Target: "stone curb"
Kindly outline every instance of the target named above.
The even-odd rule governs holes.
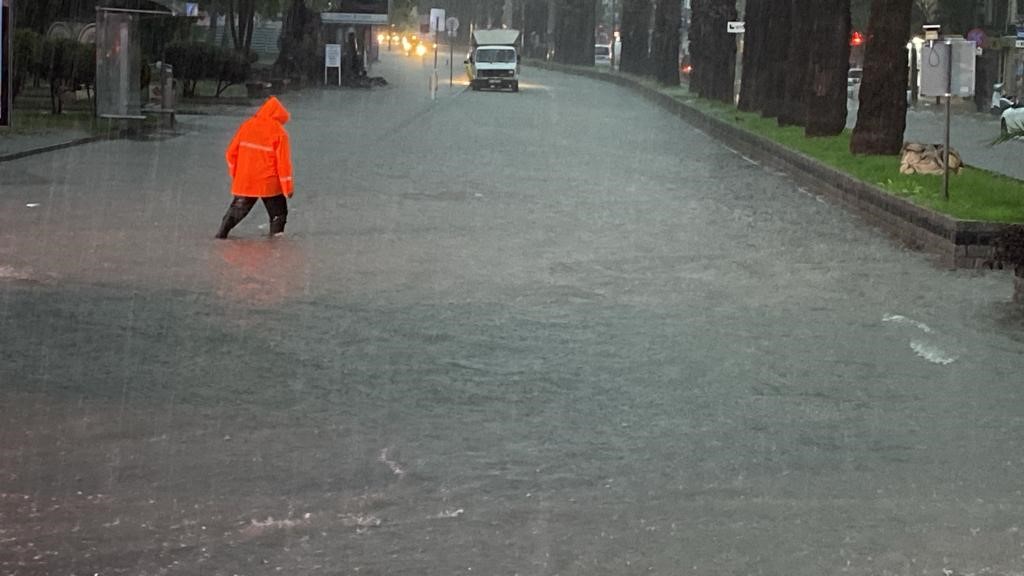
[[[914,204],[777,143],[707,115],[681,101],[643,85],[631,78],[620,74],[580,69],[542,61],[528,61],[527,65],[608,82],[632,89],[691,124],[760,161],[786,168],[797,178],[853,209],[867,220],[914,249],[927,251],[939,255],[943,265],[959,268],[986,268],[995,266],[993,242],[998,234],[1008,229],[1024,227],[1020,224],[1008,224],[957,219]]]
[[[31,156],[60,150],[72,147],[91,143],[109,139],[109,137],[100,135],[81,138],[55,144],[43,146],[26,150],[0,155],[0,163],[12,161]]]

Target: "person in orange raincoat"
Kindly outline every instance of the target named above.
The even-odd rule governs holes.
[[[284,128],[290,117],[289,113],[276,97],[271,96],[261,107],[253,117],[243,123],[226,150],[226,157],[229,173],[233,180],[231,191],[234,197],[224,217],[216,238],[225,239],[231,229],[247,216],[258,199],[262,200],[270,218],[270,234],[274,236],[283,234],[288,212],[287,198],[291,198],[294,190],[289,138]]]

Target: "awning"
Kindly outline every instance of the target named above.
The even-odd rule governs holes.
[[[126,11],[133,12],[155,14],[163,14],[169,16],[186,16],[186,6],[187,2],[184,0],[101,0],[97,6],[98,10]]]

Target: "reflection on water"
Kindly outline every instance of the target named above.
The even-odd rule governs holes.
[[[214,243],[209,260],[217,294],[220,298],[241,304],[264,306],[273,306],[297,297],[305,292],[308,278],[305,246],[301,241],[286,236],[277,238],[253,238],[231,239]]]

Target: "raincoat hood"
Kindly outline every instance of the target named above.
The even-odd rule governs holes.
[[[290,118],[290,114],[280,101],[272,95],[261,107],[256,114],[256,118],[269,119],[274,120],[283,125],[288,122]]]

